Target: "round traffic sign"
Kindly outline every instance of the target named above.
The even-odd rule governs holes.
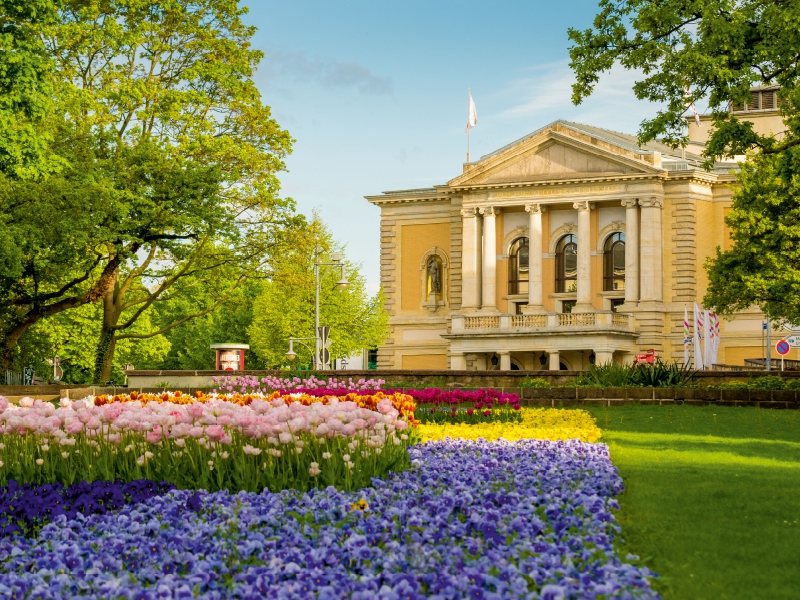
[[[777,352],[782,356],[788,354],[790,350],[790,344],[785,340],[781,340],[777,342],[775,347]]]

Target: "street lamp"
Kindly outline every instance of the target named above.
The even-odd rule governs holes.
[[[340,267],[340,278],[336,284],[336,288],[341,291],[346,290],[349,285],[345,271],[345,266],[340,253],[333,253],[331,256],[331,262],[326,263],[320,262],[321,247],[317,244],[315,248],[314,272],[315,278],[315,337],[311,338],[289,338],[289,351],[285,354],[288,360],[293,361],[296,357],[293,347],[293,342],[303,340],[314,340],[315,344],[314,357],[314,366],[316,370],[325,370],[325,361],[320,359],[321,345],[320,322],[320,273],[321,267],[328,266]]]
[[[333,266],[340,267],[341,271],[340,279],[336,284],[337,289],[341,291],[347,289],[349,283],[346,278],[345,271],[345,264],[342,262],[340,253],[332,253],[330,263],[321,263],[320,258],[321,250],[318,244],[315,247],[315,281],[316,287],[315,310],[315,365],[318,370],[325,370],[325,361],[320,360],[321,341],[320,330],[320,312],[319,308],[320,292],[320,267],[325,266]]]
[[[294,361],[297,356],[298,355],[294,352],[293,345],[295,341],[300,343],[304,346],[310,351],[311,349],[302,341],[307,340],[316,340],[316,338],[299,338],[289,337],[289,349],[285,356],[290,361]],[[315,367],[316,365],[316,357],[314,360]]]

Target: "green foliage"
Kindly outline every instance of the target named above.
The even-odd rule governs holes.
[[[260,291],[260,282],[251,279],[241,286],[213,312],[189,321],[164,333],[164,337],[170,342],[171,347],[166,357],[159,367],[165,369],[215,369],[215,354],[209,345],[217,343],[249,343],[249,336],[247,330],[253,319],[253,304]],[[199,306],[209,304],[209,299],[202,297],[209,292],[205,286],[196,286],[191,294],[187,293],[178,295],[168,302],[159,303],[157,307],[159,323],[167,324],[175,322],[197,311]],[[246,367],[259,369],[267,367],[255,352],[248,352],[246,356]]]
[[[732,231],[733,246],[724,252],[718,249],[715,258],[707,261],[706,266],[709,276],[709,285],[704,301],[707,306],[716,306],[719,313],[730,314],[757,305],[778,324],[782,321],[800,322],[800,146],[776,155],[755,154],[742,167],[739,177],[741,187],[734,192],[732,210],[726,215],[726,222]]]
[[[545,379],[540,377],[532,378],[528,375],[517,385],[521,388],[547,388],[551,386]]]
[[[657,359],[655,363],[648,364],[622,365],[614,363],[608,363],[601,365],[590,365],[589,369],[577,377],[575,384],[580,387],[682,387],[689,384],[693,377],[693,373],[688,365],[675,362],[667,362]]]
[[[315,297],[314,258],[315,244],[319,244],[322,263],[330,263],[331,253],[342,250],[333,240],[330,232],[316,216],[312,222],[291,231],[291,244],[270,261],[270,278],[260,283],[261,290],[253,305],[253,320],[248,330],[251,346],[264,364],[273,367],[287,366],[288,337],[314,338]],[[365,348],[375,347],[386,339],[388,331],[388,316],[383,308],[384,298],[382,291],[371,297],[366,292],[364,279],[357,265],[344,259],[346,275],[349,285],[345,291],[338,290],[336,284],[341,275],[340,269],[334,266],[321,267],[320,282],[320,325],[330,326],[331,352],[332,359],[349,357]],[[313,339],[304,342],[309,348],[298,342],[293,346],[297,354],[296,365],[311,366],[314,344]]]
[[[637,387],[641,384],[638,382],[636,370],[632,365],[623,365],[611,362],[600,365],[590,365],[587,371],[577,376],[575,385],[582,387]]]
[[[800,36],[796,23],[800,16],[800,9],[796,3],[755,0],[728,1],[710,0],[602,0],[592,28],[583,31],[569,29],[571,66],[576,76],[573,92],[573,103],[578,104],[591,94],[602,73],[608,71],[616,64],[643,74],[633,87],[636,97],[664,105],[654,118],[643,121],[639,134],[642,143],[664,136],[665,141],[674,147],[687,144],[684,114],[691,103],[706,98],[712,111],[714,130],[705,151],[709,164],[718,156],[742,155],[755,148],[767,153],[777,153],[800,143],[800,92],[796,65]],[[779,140],[771,134],[756,133],[751,122],[741,121],[729,111],[729,102],[740,104],[751,100],[750,88],[755,85],[782,85],[779,97],[785,102],[780,107],[788,129]]]
[[[736,381],[727,382],[714,386],[708,386],[712,389],[729,390],[795,390],[800,389],[800,380],[796,379],[784,379],[779,376],[761,376],[744,382]]]
[[[34,179],[55,171],[62,163],[49,151],[48,144],[51,140],[51,133],[41,125],[52,107],[52,76],[54,61],[48,53],[42,40],[41,33],[57,19],[56,4],[53,0],[0,0],[0,172],[17,179]]]

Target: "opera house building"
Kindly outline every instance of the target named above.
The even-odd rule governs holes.
[[[366,198],[381,209],[381,280],[390,317],[390,337],[378,352],[378,367],[387,369],[520,370],[558,369],[583,370],[591,363],[630,362],[639,353],[654,349],[658,358],[684,360],[684,309],[700,303],[708,285],[703,262],[731,244],[724,220],[736,182],[736,162],[718,162],[710,172],[701,168],[704,129],[691,126],[689,147],[675,150],[656,142],[639,147],[636,137],[579,123],[556,121],[463,167],[463,172],[446,183],[432,188],[392,191]],[[762,314],[755,308],[723,321],[717,363],[741,366],[745,359],[762,357]],[[764,106],[740,107],[771,127],[780,122],[776,109],[765,102]]]

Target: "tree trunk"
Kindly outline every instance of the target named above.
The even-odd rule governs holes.
[[[114,285],[103,295],[103,318],[101,331],[96,351],[94,379],[96,383],[104,383],[110,380],[116,344],[116,328],[120,315],[117,299],[118,286]]]

